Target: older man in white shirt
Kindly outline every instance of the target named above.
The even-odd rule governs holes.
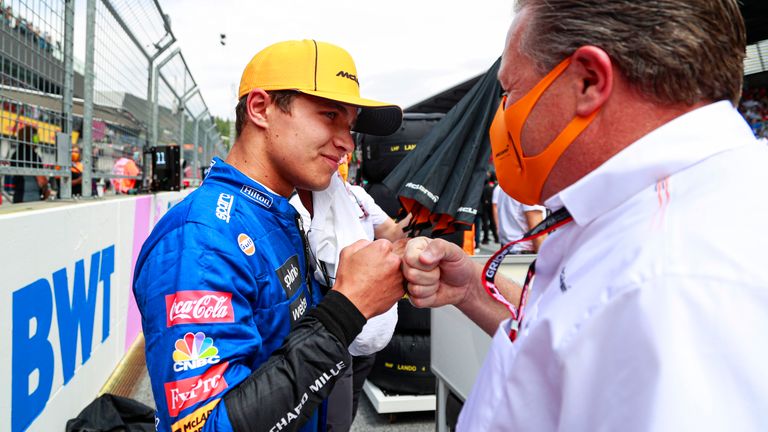
[[[426,307],[453,304],[494,337],[491,349],[459,419],[458,431],[579,431],[764,430],[768,422],[768,387],[763,359],[768,358],[768,265],[764,262],[768,234],[760,217],[768,212],[768,148],[758,142],[734,107],[740,96],[745,43],[744,26],[736,0],[660,0],[652,2],[609,0],[520,0],[508,37],[498,78],[507,94],[490,131],[499,184],[513,197],[527,204],[542,203],[555,212],[561,225],[545,242],[536,261],[532,286],[521,287],[472,264],[459,249],[439,240],[417,239],[409,242],[403,266],[412,303]],[[506,308],[484,293],[484,288],[513,305]],[[734,218],[732,203],[739,203],[739,214],[753,217]]]

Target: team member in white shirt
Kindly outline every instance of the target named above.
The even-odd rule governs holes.
[[[499,76],[507,95],[490,131],[499,184],[513,197],[525,203],[543,203],[554,212],[567,208],[573,220],[550,235],[537,257],[536,272],[519,332],[513,327],[507,309],[485,294],[480,272],[459,249],[441,240],[415,239],[408,243],[403,266],[412,303],[426,307],[454,304],[494,337],[490,352],[459,418],[459,431],[765,430],[768,420],[768,385],[764,359],[768,357],[768,265],[764,262],[768,235],[762,219],[768,212],[768,149],[757,141],[734,107],[740,96],[746,33],[736,0],[667,0],[629,2],[618,0],[520,0],[508,36]],[[496,277],[496,288],[515,305],[520,297],[520,287]],[[734,218],[731,203],[739,202],[739,214],[749,218]]]
[[[546,211],[544,207],[539,205],[527,205],[519,202],[508,195],[498,185],[494,188],[492,199],[493,211],[493,215],[501,244],[503,245],[518,239],[525,233],[540,223],[544,218]],[[530,240],[517,243],[513,246],[513,253],[537,253],[544,239],[544,236]]]
[[[311,254],[315,261],[315,278],[329,288],[333,285],[340,252],[345,247],[361,239],[371,240],[384,239],[395,241],[406,237],[402,227],[407,225],[409,219],[396,223],[378,206],[370,195],[360,186],[350,185],[347,181],[349,155],[345,155],[339,166],[339,172],[332,179],[329,187],[322,191],[313,192],[301,190],[290,201],[300,214],[308,237]],[[392,338],[398,320],[397,303],[387,312],[369,319],[355,339],[349,346],[349,351],[352,356],[352,366],[337,380],[329,397],[326,424],[328,432],[344,432],[350,429],[356,413],[359,398],[363,385],[375,362],[375,354],[385,348]]]

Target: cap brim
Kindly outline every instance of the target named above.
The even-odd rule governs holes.
[[[372,135],[383,136],[390,135],[397,131],[402,123],[403,113],[399,106],[382,102],[352,96],[345,94],[341,94],[328,92],[307,90],[298,90],[299,92],[326,99],[358,107],[361,109],[353,131]]]

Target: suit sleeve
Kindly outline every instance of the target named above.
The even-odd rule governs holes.
[[[224,400],[230,421],[235,431],[257,432],[261,431],[294,430],[308,419],[323,399],[327,397],[340,373],[350,365],[350,358],[347,347],[364,324],[364,318],[351,302],[338,292],[330,291],[317,308],[310,311],[291,332],[282,347],[263,365],[225,396]]]
[[[343,295],[336,293],[325,298],[320,306],[296,323],[281,347],[256,369],[254,360],[263,350],[263,331],[255,323],[253,306],[265,281],[249,265],[240,250],[221,240],[218,232],[202,225],[188,223],[184,228],[168,233],[140,256],[137,266],[134,290],[141,313],[146,343],[147,364],[157,408],[158,430],[185,431],[267,431],[284,421],[280,430],[295,430],[310,418],[331,387],[339,370],[348,366],[349,360],[346,348],[365,322],[364,317]]]

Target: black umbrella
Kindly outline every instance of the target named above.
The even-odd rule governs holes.
[[[496,77],[500,62],[500,58],[429,133],[418,142],[415,149],[409,153],[382,182],[397,194],[402,205],[401,216],[405,217],[409,213],[413,215],[411,228],[416,231],[431,227],[433,234],[445,234],[470,228],[477,212],[490,156],[490,144],[488,130],[500,101],[501,88]]]

